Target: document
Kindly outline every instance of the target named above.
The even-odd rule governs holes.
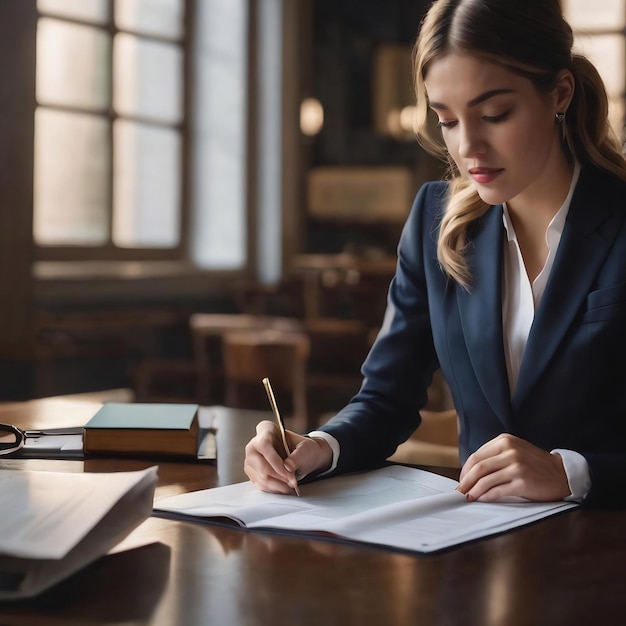
[[[48,429],[40,431],[31,431],[25,440],[24,445],[18,452],[13,455],[25,458],[61,458],[66,459],[79,458],[83,458],[83,442],[82,427],[77,427],[73,428],[68,428]]]
[[[152,467],[142,471],[106,473],[66,473],[8,470],[0,470],[0,600],[26,598],[37,594],[108,552],[151,514],[157,477],[157,467]]]
[[[362,542],[408,551],[428,553],[515,528],[575,507],[576,503],[565,502],[535,503],[519,499],[495,503],[468,502],[456,489],[458,482],[427,471],[396,465],[392,465],[374,471],[344,475],[301,485],[301,498],[261,492],[248,482],[164,498],[155,502],[155,514],[174,518],[210,521],[230,521],[248,529],[261,529],[328,537],[350,541]]]

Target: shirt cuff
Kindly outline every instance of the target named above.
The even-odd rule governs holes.
[[[331,448],[332,452],[332,463],[330,468],[324,472],[318,475],[323,476],[331,472],[336,468],[339,458],[340,450],[340,446],[338,441],[331,435],[323,431],[312,431],[306,436],[318,438],[325,440]]]
[[[591,487],[591,479],[588,464],[585,458],[581,454],[571,450],[561,449],[553,449],[550,454],[558,454],[562,459],[571,494],[564,500],[580,502],[586,497]]]

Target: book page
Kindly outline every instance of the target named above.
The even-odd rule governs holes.
[[[158,501],[154,507],[158,510],[187,516],[206,517],[227,516],[250,528],[276,529],[306,532],[325,532],[349,539],[404,549],[426,552],[515,527],[576,505],[564,502],[550,503],[510,502],[493,504],[476,502],[468,503],[463,495],[456,491],[457,482],[426,471],[400,466],[391,466],[370,472],[340,476],[301,486],[302,498],[259,492],[250,482],[177,496]]]

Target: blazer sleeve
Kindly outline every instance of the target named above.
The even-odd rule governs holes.
[[[334,436],[339,442],[341,451],[335,473],[371,468],[381,464],[394,452],[398,444],[407,439],[421,421],[419,410],[426,403],[428,387],[438,363],[433,344],[425,266],[434,264],[437,268],[435,226],[447,187],[444,183],[427,183],[419,192],[403,230],[398,248],[398,261],[396,271],[388,292],[387,306],[381,329],[362,367],[363,381],[360,390],[350,403],[320,429]]]
[[[582,453],[588,463],[591,477],[591,489],[582,503],[585,507],[626,509],[626,495],[624,495],[624,476],[626,476],[626,453],[583,453]]]

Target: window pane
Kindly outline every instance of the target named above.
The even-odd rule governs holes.
[[[38,23],[37,41],[36,93],[38,102],[45,104],[63,105],[98,110],[106,109],[110,101],[110,72],[109,67],[110,37],[105,31],[87,26],[71,24],[48,18],[41,18]]]
[[[574,29],[587,30],[601,29],[612,30],[621,30],[626,25],[626,11],[624,0],[563,0],[562,4],[565,17]]]
[[[104,119],[95,116],[54,111],[39,107],[35,116],[34,224],[34,234],[36,242],[41,245],[95,245],[105,243],[108,239],[109,183],[110,172],[109,123]]]
[[[37,0],[37,7],[40,12],[53,14],[59,16],[82,20],[100,24],[106,23],[108,19],[110,7],[110,0]]]
[[[116,26],[122,30],[130,30],[138,33],[180,39],[184,33],[184,0],[116,0],[115,9],[115,18]]]
[[[239,269],[245,266],[248,240],[246,206],[248,189],[246,185],[246,120],[248,91],[247,40],[247,22],[248,0],[207,0],[196,4],[196,37],[193,43],[194,66],[193,117],[192,122],[194,130],[192,170],[193,227],[190,232],[193,261],[203,268],[218,268]],[[280,225],[272,222],[265,227],[280,230]],[[273,84],[265,88],[270,92]]]
[[[624,64],[626,51],[624,35],[577,35],[575,41],[575,49],[585,54],[598,70],[605,83],[609,95],[620,95],[624,92],[625,80],[625,69]]]
[[[114,46],[114,108],[120,115],[135,116],[165,123],[179,123],[182,118],[182,87],[183,57],[180,48],[175,45],[142,40],[134,36],[126,34],[120,34],[115,37]]]
[[[121,247],[174,247],[179,243],[180,231],[181,143],[180,137],[177,131],[119,120],[114,124],[114,194],[113,239],[115,244]]]

